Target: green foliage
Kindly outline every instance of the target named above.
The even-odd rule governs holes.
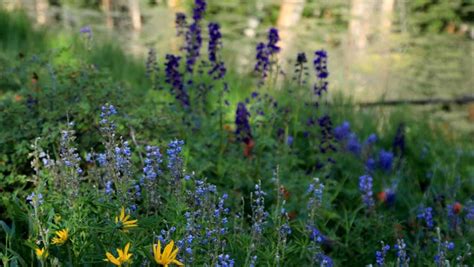
[[[461,23],[474,23],[473,17],[474,11],[474,2],[467,0],[416,0],[412,1],[406,1],[409,12],[409,22],[415,34],[426,33],[438,33],[445,32],[448,26],[459,27]]]
[[[188,237],[187,214],[200,211],[193,222],[201,226],[192,232],[201,238],[192,245],[195,252],[194,265],[215,265],[219,254],[230,254],[238,266],[248,265],[251,256],[258,256],[258,266],[309,266],[314,263],[311,239],[307,227],[313,224],[325,237],[316,249],[333,257],[336,266],[361,266],[375,261],[374,255],[382,240],[392,245],[403,237],[409,246],[410,263],[416,266],[433,265],[433,256],[440,251],[433,238],[452,241],[457,247],[446,256],[453,266],[467,244],[474,242],[473,223],[466,218],[473,190],[473,146],[463,134],[446,134],[441,126],[428,118],[413,116],[414,110],[404,106],[388,112],[382,109],[359,109],[343,96],[330,99],[315,97],[310,86],[295,85],[289,77],[276,82],[274,68],[264,86],[258,88],[254,77],[228,72],[224,80],[231,92],[224,92],[224,81],[216,81],[206,75],[209,67],[204,63],[199,66],[200,73],[186,75],[191,102],[190,109],[183,108],[175,98],[169,85],[158,79],[160,89],[152,89],[141,65],[129,59],[114,46],[96,44],[90,51],[79,37],[66,45],[51,44],[63,38],[46,41],[53,49],[18,58],[7,48],[1,65],[0,126],[0,138],[1,240],[0,251],[4,263],[30,265],[34,264],[84,266],[104,265],[105,252],[112,252],[130,242],[134,265],[153,260],[150,250],[160,236],[166,240],[183,240]],[[393,170],[372,170],[374,195],[392,188],[396,193],[394,203],[378,198],[373,208],[366,208],[361,200],[358,177],[367,172],[366,160],[381,149],[391,150],[400,123],[406,126],[404,133],[406,144],[403,155],[395,157]],[[372,132],[380,138],[374,145],[364,145],[361,154],[349,153],[345,141],[335,142],[336,151],[322,153],[320,147],[323,136],[317,122],[308,123],[308,118],[316,119],[329,114],[334,127],[347,120],[351,123],[351,129],[362,144]],[[143,179],[147,145],[156,145],[164,155],[167,143],[177,137],[186,143],[179,155],[183,162],[178,168],[168,167],[170,156],[164,157],[158,181],[138,196],[136,187]],[[253,147],[235,138],[235,107],[248,96]],[[223,206],[230,209],[226,233],[204,243],[207,230],[222,226],[214,217],[223,193],[229,195]],[[264,210],[270,214],[260,236],[254,232],[256,183],[266,192]],[[313,177],[319,177],[325,186],[321,202],[313,214],[306,204],[311,196],[307,189]],[[114,133],[105,133],[99,115],[105,102],[117,106],[118,114],[110,118],[117,125]],[[416,216],[421,206],[432,206],[439,233],[427,228]],[[123,232],[123,225],[114,220],[124,206],[132,219],[138,219],[138,227]],[[458,201],[465,206],[459,215],[462,222],[454,227],[448,216],[447,206]],[[121,169],[116,148],[122,149],[127,139],[132,150],[126,169]],[[60,229],[69,229],[67,241],[60,246],[51,243]],[[280,230],[286,219],[293,230],[284,244]],[[215,189],[201,202],[196,200],[203,184]],[[86,160],[87,153],[106,154],[107,164],[101,164],[98,159]],[[396,252],[392,249],[386,259],[387,266],[396,266]],[[38,259],[34,252],[36,248],[46,248],[50,256]],[[77,166],[70,164],[72,160],[64,154],[76,154]],[[114,180],[109,193],[107,187],[108,179]],[[466,257],[464,264],[472,264],[473,258]],[[256,98],[250,96],[253,91],[260,93]],[[178,256],[186,257],[183,247]],[[162,70],[157,77],[165,77]],[[26,27],[25,32],[36,32]],[[29,50],[29,43],[22,48]],[[335,163],[327,163],[330,157]]]

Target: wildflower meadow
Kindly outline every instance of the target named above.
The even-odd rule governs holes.
[[[138,61],[105,41],[97,40],[95,30],[85,26],[63,38],[30,25],[24,14],[0,11],[0,84],[0,257],[2,266],[306,266],[474,266],[474,146],[472,134],[453,131],[408,105],[386,108],[362,108],[346,95],[332,91],[331,53],[322,46],[294,54],[286,67],[279,56],[282,50],[280,29],[270,26],[257,38],[248,74],[239,73],[226,59],[224,25],[208,18],[211,4],[203,0],[194,0],[186,12],[175,12],[176,49],[165,51],[150,47],[143,61]]]

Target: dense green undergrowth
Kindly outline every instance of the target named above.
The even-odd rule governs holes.
[[[31,28],[24,17],[2,13],[0,17],[0,126],[0,188],[2,192],[0,207],[2,222],[0,250],[4,264],[97,266],[105,263],[106,253],[131,243],[132,262],[124,260],[124,264],[140,266],[159,262],[152,251],[153,244],[176,241],[179,251],[177,259],[191,266],[361,266],[376,264],[376,251],[381,251],[380,240],[391,246],[384,257],[386,266],[454,266],[474,263],[468,250],[474,239],[474,212],[473,193],[474,188],[473,145],[465,135],[454,133],[426,117],[415,116],[409,106],[393,109],[360,109],[343,96],[314,95],[312,80],[303,83],[277,75],[276,62],[270,62],[268,77],[261,82],[261,76],[242,76],[228,70],[224,78],[215,79],[208,73],[214,63],[202,55],[193,72],[185,71],[185,51],[178,67],[166,67],[149,58],[148,69],[106,43],[90,45],[86,35],[56,35]],[[119,216],[122,206],[138,226],[125,227],[127,220]],[[180,93],[183,87],[188,94],[188,103]],[[172,57],[161,60],[171,65]],[[58,234],[66,228],[68,236]]]

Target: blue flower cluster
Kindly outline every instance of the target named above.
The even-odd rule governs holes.
[[[173,181],[172,183],[175,184],[182,178],[183,166],[183,160],[181,155],[183,144],[184,146],[184,141],[180,140],[173,140],[175,141],[171,141],[168,145],[167,151],[166,151],[168,159],[167,166],[169,171],[170,171]]]
[[[363,201],[367,208],[372,208],[374,205],[373,193],[372,189],[373,185],[373,178],[368,175],[364,175],[359,177],[359,188],[362,194],[362,197]]]
[[[427,207],[425,208],[421,208],[420,211],[417,216],[418,219],[422,219],[424,220],[427,227],[431,229],[432,228],[434,227],[434,224],[432,211],[433,211],[432,207]]]
[[[408,266],[409,260],[406,249],[406,245],[403,239],[398,239],[397,242],[398,243],[394,245],[394,249],[396,250],[397,260],[397,265],[402,266]]]
[[[101,131],[105,133],[112,133],[114,132],[116,127],[114,121],[110,119],[110,117],[117,114],[117,112],[114,106],[110,104],[106,103],[105,105],[101,107],[100,120]]]
[[[33,206],[38,205],[42,205],[44,201],[43,200],[43,195],[41,193],[35,194],[35,192],[32,192],[31,194],[26,197],[26,201],[29,203]]]
[[[266,193],[261,189],[261,182],[255,185],[255,189],[253,193],[252,212],[252,232],[255,240],[261,239],[260,238],[263,233],[263,229],[266,225],[266,221],[269,215],[265,210],[265,203],[264,205]]]
[[[383,241],[381,241],[381,244],[382,246],[380,251],[376,251],[375,256],[376,254],[376,262],[377,266],[384,266],[385,262],[385,258],[387,253],[390,249],[390,245],[385,245]]]
[[[144,161],[145,166],[144,166],[143,170],[145,178],[151,181],[157,180],[156,179],[156,177],[161,174],[160,164],[162,163],[162,156],[158,147],[154,146],[146,146],[146,157]]]

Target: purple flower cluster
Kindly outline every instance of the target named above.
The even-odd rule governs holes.
[[[329,115],[325,114],[317,120],[321,130],[321,140],[319,145],[319,149],[321,153],[334,152],[336,151],[336,147],[333,144],[334,135],[333,137],[332,121]]]
[[[185,35],[186,30],[187,26],[186,15],[183,13],[180,12],[176,13],[175,21],[175,25],[177,32],[177,36],[181,36]]]
[[[317,96],[321,96],[323,92],[326,92],[328,88],[328,83],[327,79],[329,75],[328,69],[327,66],[327,52],[323,50],[319,50],[315,52],[315,57],[313,63],[317,79],[317,81],[314,86],[314,92]]]
[[[297,54],[297,56],[296,61],[294,66],[295,68],[293,79],[297,82],[297,84],[301,86],[301,85],[306,84],[308,75],[308,67],[306,66],[307,60],[306,54],[303,52]]]
[[[195,0],[195,3],[193,11],[193,20],[192,24],[188,27],[188,31],[186,33],[186,43],[185,47],[186,53],[186,70],[191,73],[193,72],[195,64],[200,54],[200,50],[202,45],[202,36],[201,34],[202,30],[200,25],[200,21],[201,21],[205,12],[207,4],[204,0]]]
[[[165,82],[172,86],[175,97],[181,104],[184,108],[188,108],[190,106],[190,102],[188,94],[184,86],[183,79],[182,75],[179,70],[180,61],[181,57],[169,54],[165,56],[167,60],[165,64],[166,68],[165,67],[166,77]]]
[[[157,58],[156,51],[154,48],[150,48],[148,52],[146,63],[146,77],[150,79],[151,79],[153,73],[157,72],[158,70]]]
[[[268,33],[268,41],[266,45],[262,42],[258,43],[256,47],[256,60],[257,62],[254,68],[254,72],[258,74],[261,78],[260,84],[261,82],[262,84],[268,75],[268,72],[275,61],[276,60],[272,58],[280,51],[280,47],[277,46],[278,41],[280,40],[278,30],[274,28],[271,28]]]
[[[237,107],[235,120],[236,128],[235,134],[236,134],[238,140],[248,144],[252,138],[251,130],[249,120],[250,114],[247,109],[244,103],[240,102],[239,102]]]
[[[226,69],[223,61],[218,59],[217,53],[222,45],[222,41],[221,40],[222,36],[220,32],[220,28],[219,24],[215,23],[209,23],[208,27],[209,33],[208,56],[208,58],[211,64],[211,68],[207,73],[215,78],[213,79],[222,79],[226,72]]]
[[[368,175],[364,175],[359,177],[359,189],[361,192],[363,201],[367,208],[372,208],[374,205],[373,193],[372,189],[373,185],[373,178]]]

